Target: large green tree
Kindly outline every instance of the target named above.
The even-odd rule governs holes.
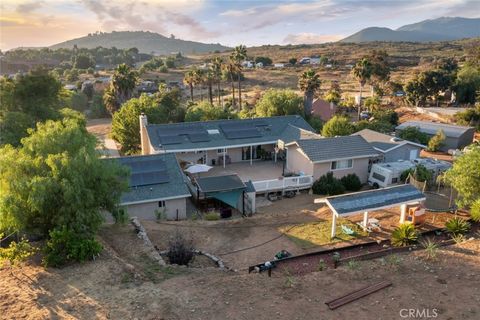
[[[128,172],[116,165],[106,163],[99,159],[99,155],[95,149],[96,143],[95,137],[88,133],[85,127],[85,120],[80,114],[68,110],[68,117],[58,121],[49,120],[44,123],[38,123],[36,129],[29,129],[30,136],[22,139],[22,146],[17,148],[7,145],[0,150],[0,230],[22,231],[47,236],[53,229],[66,228],[76,233],[93,236],[102,222],[102,210],[114,211],[121,195],[127,186],[125,178]]]
[[[122,152],[129,154],[136,154],[140,149],[140,130],[139,117],[141,113],[146,113],[149,123],[153,123],[158,124],[162,123],[183,121],[183,117],[184,113],[182,109],[179,105],[179,93],[175,91],[167,92],[162,90],[159,94],[150,97],[144,94],[137,98],[133,98],[126,102],[120,110],[113,115],[112,120],[112,137],[122,145]]]
[[[340,116],[335,116],[323,125],[321,135],[327,137],[344,136],[352,134],[355,130],[355,128],[348,118]]]
[[[107,109],[112,114],[113,114],[120,109],[121,105],[131,98],[133,94],[138,78],[136,71],[129,66],[125,64],[120,64],[115,70],[110,83],[109,87],[105,90],[104,97],[104,103]]]
[[[315,94],[320,88],[321,84],[321,80],[318,74],[313,69],[309,69],[302,73],[299,79],[298,84],[299,89],[304,93],[304,111],[306,118],[311,116],[313,100]]]
[[[300,115],[304,115],[302,100],[294,91],[290,90],[268,89],[264,94],[255,106],[255,110],[256,116],[261,117],[266,117],[288,115],[296,114]]]
[[[233,117],[232,113],[220,106],[216,106],[206,101],[204,101],[190,107],[187,111],[185,117],[185,121],[189,122],[194,121],[204,121],[224,119],[228,119]]]
[[[466,153],[455,160],[452,168],[445,173],[445,180],[458,191],[459,197],[457,200],[457,204],[461,207],[471,207],[476,201],[480,201],[480,147],[474,147],[472,150]]]

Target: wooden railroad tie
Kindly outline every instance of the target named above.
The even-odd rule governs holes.
[[[392,285],[391,281],[384,281],[371,285],[370,285],[349,293],[345,295],[335,299],[325,302],[331,310],[332,310],[349,303],[380,290]]]

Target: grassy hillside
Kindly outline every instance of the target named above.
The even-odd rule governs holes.
[[[107,48],[114,47],[124,49],[135,47],[142,53],[153,53],[159,55],[171,54],[173,52],[182,52],[182,54],[203,53],[218,51],[223,51],[230,48],[217,44],[208,44],[185,40],[168,38],[156,33],[140,31],[133,31],[115,32],[109,33],[90,34],[87,36],[70,40],[50,46],[51,49],[66,48],[71,48],[75,45],[82,48],[95,48],[99,46]]]

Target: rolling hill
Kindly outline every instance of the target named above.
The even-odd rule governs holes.
[[[442,41],[476,37],[480,37],[480,18],[441,17],[437,19],[429,20],[425,20],[417,23],[406,25],[394,30],[388,28],[374,27],[366,28],[346,38],[339,41],[353,43],[377,41],[410,42],[421,42]]]
[[[122,49],[136,47],[143,53],[154,53],[158,55],[169,54],[173,52],[180,52],[184,54],[199,53],[204,53],[216,51],[224,51],[230,49],[220,44],[209,44],[172,38],[168,38],[157,33],[141,31],[129,31],[93,34],[83,37],[70,40],[50,46],[51,49],[67,48],[71,48],[75,45],[86,48],[94,48],[100,46],[108,48],[115,47]]]

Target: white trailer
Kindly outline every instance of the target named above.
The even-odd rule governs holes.
[[[396,162],[373,164],[368,180],[369,185],[376,187],[385,187],[401,183],[400,176],[407,170],[415,168],[418,165],[422,165],[433,172],[433,177],[436,178],[441,173],[447,170],[451,167],[451,164],[445,161],[436,160],[428,158],[418,158],[413,160],[407,161],[400,160]]]

